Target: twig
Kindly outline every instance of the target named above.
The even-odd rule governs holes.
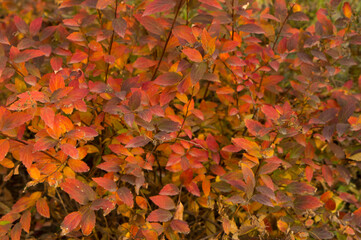
[[[111,53],[112,47],[114,39],[115,33],[115,31],[113,30],[109,45],[108,54],[109,56]],[[107,65],[105,75],[105,82],[106,82],[108,77],[110,64],[108,62]],[[116,18],[117,14],[118,0],[116,0],[116,4],[114,14],[114,18]]]
[[[151,81],[153,81],[154,80],[159,68],[163,58],[168,44],[171,36],[172,35],[172,31],[174,27],[177,17],[180,11],[180,10],[183,0],[179,0],[179,4],[176,11],[175,16],[172,23],[169,33],[164,46],[162,52],[161,56],[157,64],[152,76]]]
[[[283,22],[282,22],[279,32],[278,32],[272,48],[272,50],[274,50],[277,42],[279,38],[284,26],[288,19],[290,15],[290,12],[292,12],[293,8],[295,5],[294,3],[291,7],[291,8]]]

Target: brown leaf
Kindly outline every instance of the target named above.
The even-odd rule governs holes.
[[[162,209],[159,209],[152,211],[149,215],[146,220],[149,222],[168,222],[172,217],[172,213],[170,211]]]
[[[117,190],[117,195],[125,204],[131,208],[133,208],[134,204],[134,199],[132,192],[126,187],[122,187]]]
[[[239,27],[239,30],[245,32],[249,33],[264,34],[265,32],[261,27],[255,24],[244,24]]]
[[[171,221],[170,225],[171,227],[174,231],[182,233],[187,234],[190,232],[190,229],[187,222],[181,220],[175,219]]]
[[[112,25],[112,26],[114,30],[120,37],[124,38],[126,32],[127,26],[127,22],[122,18],[117,18],[113,20]]]

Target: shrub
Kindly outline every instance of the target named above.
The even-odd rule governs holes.
[[[306,12],[300,4],[276,0],[274,4],[259,6],[256,1],[236,0],[156,0],[152,1],[84,0],[65,0],[58,4],[52,1],[36,0],[32,1],[3,1],[2,20],[0,30],[0,65],[2,105],[0,109],[0,149],[1,199],[0,239],[57,239],[63,236],[76,239],[131,239],[360,239],[361,212],[360,195],[360,133],[361,128],[360,101],[361,80],[359,67],[361,38],[358,13],[351,6],[358,4],[332,0],[320,9]]]

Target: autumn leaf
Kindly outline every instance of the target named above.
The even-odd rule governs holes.
[[[6,139],[0,139],[0,161],[2,161],[4,159],[8,152],[10,147],[9,141]]]
[[[124,146],[127,148],[129,148],[142,147],[149,143],[151,140],[147,137],[143,136],[139,136],[132,139],[132,140],[128,142],[129,143]]]
[[[94,211],[88,208],[85,212],[82,213],[82,217],[80,223],[81,228],[82,232],[85,236],[87,236],[91,234],[95,226],[96,220],[96,216]]]
[[[249,33],[264,34],[265,32],[261,27],[255,24],[246,24],[239,26],[238,30]]]
[[[70,179],[68,178],[61,184],[60,185],[66,193],[67,192],[70,196],[70,197],[77,201],[79,203],[83,205],[89,202],[90,201],[95,200],[96,196],[96,194],[91,187],[84,183],[76,179]]]
[[[133,208],[134,204],[134,198],[132,192],[126,187],[122,187],[118,189],[116,193],[117,193],[117,195],[128,207]]]
[[[321,201],[317,198],[313,196],[309,195],[305,195],[307,196],[298,196],[294,201],[294,207],[301,210],[316,209],[322,206],[323,205]]]
[[[179,82],[182,78],[182,76],[175,72],[168,72],[159,76],[155,79],[154,84],[156,84],[160,86],[171,86]]]
[[[98,185],[111,192],[115,192],[117,189],[116,183],[111,179],[103,177],[99,177],[97,178],[92,178]]]
[[[352,16],[352,10],[351,6],[349,2],[345,2],[342,9],[343,9],[343,12],[346,18],[350,19]]]
[[[127,26],[127,22],[122,18],[117,18],[113,20],[112,25],[112,26],[114,30],[120,37],[124,38],[126,32]]]
[[[174,201],[173,201],[170,197],[162,195],[156,195],[158,196],[153,196],[149,198],[159,207],[163,209],[170,210],[174,209],[175,207]]]
[[[170,211],[162,209],[157,209],[153,211],[149,214],[149,215],[146,220],[149,222],[168,222],[172,217],[172,213]]]
[[[61,231],[62,229],[61,235],[65,235],[69,233],[75,229],[76,228],[77,228],[80,223],[82,219],[82,214],[78,211],[76,211],[71,213],[66,216],[61,224]]]
[[[199,51],[195,49],[191,48],[184,48],[182,51],[191,61],[196,62],[202,62],[203,60],[203,58]]]
[[[172,8],[176,5],[176,2],[173,0],[154,0],[147,5],[144,12],[143,11],[143,16],[145,16],[160,12],[164,12]]]
[[[34,58],[40,57],[44,55],[44,52],[40,51],[41,50],[28,49],[26,50],[25,50],[16,54],[12,60],[15,63],[21,63],[26,62]]]
[[[179,194],[179,190],[177,186],[171,183],[166,185],[161,189],[162,190],[158,193],[161,195],[167,195],[172,196],[177,195]]]
[[[190,232],[190,229],[187,222],[180,220],[175,219],[171,221],[170,225],[171,227],[174,231],[182,233],[187,234]]]
[[[50,218],[49,206],[48,205],[46,200],[47,199],[41,198],[36,202],[36,208],[38,213],[42,216],[48,218]]]

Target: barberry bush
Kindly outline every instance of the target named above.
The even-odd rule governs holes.
[[[361,136],[360,3],[335,0],[324,2],[317,10],[313,1],[196,0],[2,0],[1,4],[0,37],[0,240],[39,239],[173,239],[361,239]]]

